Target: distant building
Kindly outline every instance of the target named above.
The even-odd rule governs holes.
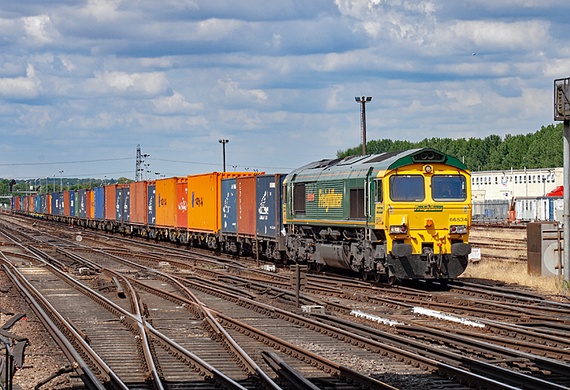
[[[563,185],[563,168],[555,168],[525,169],[493,171],[472,171],[472,198],[473,202],[481,202],[489,200],[510,200],[514,198],[538,198],[543,197],[549,192],[553,190],[557,187]]]

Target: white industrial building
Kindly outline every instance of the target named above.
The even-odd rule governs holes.
[[[543,168],[539,169],[515,169],[496,171],[472,171],[472,188],[473,214],[474,220],[506,220],[508,211],[514,209],[516,213],[516,220],[525,221],[548,220],[561,220],[563,206],[563,202],[561,198],[546,197],[547,194],[563,184],[563,168]]]

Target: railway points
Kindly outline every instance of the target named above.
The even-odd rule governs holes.
[[[307,313],[297,309],[295,292],[290,282],[292,270],[283,264],[274,271],[263,271],[262,263],[254,259],[239,262],[229,257],[206,255],[174,246],[133,239],[120,234],[106,235],[76,227],[1,215],[2,233],[0,250],[3,260],[20,264],[17,268],[33,276],[33,283],[45,289],[50,286],[39,280],[49,267],[57,269],[118,306],[125,317],[111,323],[120,324],[135,313],[126,293],[132,285],[141,304],[140,317],[174,341],[179,337],[208,342],[213,345],[203,349],[197,346],[193,353],[202,360],[208,359],[206,350],[227,344],[219,338],[225,331],[235,343],[233,348],[221,347],[223,351],[243,349],[255,364],[251,365],[232,356],[209,363],[229,378],[222,387],[230,388],[231,379],[244,388],[268,388],[261,371],[278,387],[290,389],[290,381],[276,374],[269,356],[274,355],[289,367],[288,372],[320,389],[333,384],[357,388],[361,386],[410,389],[454,387],[514,388],[523,383],[529,388],[564,388],[570,384],[564,376],[570,362],[569,351],[568,305],[538,293],[506,286],[493,288],[461,282],[438,288],[375,285],[347,275],[310,273],[299,296],[302,305],[324,307],[325,313]],[[158,333],[152,333],[150,352],[157,359],[157,378],[169,375],[163,364],[181,352],[159,352]],[[421,314],[416,307],[428,308],[484,324],[484,329]],[[94,345],[98,336],[74,319],[75,327],[80,328],[83,339]],[[65,283],[60,285],[57,296],[81,296]],[[198,375],[197,380],[210,383],[212,375]],[[93,303],[81,303],[84,314]],[[80,243],[74,239],[79,230],[83,239]],[[66,377],[76,382],[79,377],[76,373]],[[217,332],[210,327],[216,323],[221,327]],[[192,341],[184,347],[191,352]],[[40,259],[46,263],[38,269]],[[366,315],[355,316],[355,310]],[[383,317],[390,322],[376,321]],[[125,291],[122,299],[117,292]]]

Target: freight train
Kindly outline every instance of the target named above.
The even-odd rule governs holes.
[[[392,282],[411,279],[446,281],[457,277],[465,270],[471,249],[468,239],[471,223],[471,186],[470,174],[465,165],[453,157],[429,148],[317,161],[285,174],[253,174],[249,172],[219,172],[103,186],[92,189],[64,191],[12,198],[12,208],[14,212],[91,228],[202,247],[237,255],[262,257],[275,262],[307,264],[311,269],[322,270],[325,266],[359,272],[364,279]]]

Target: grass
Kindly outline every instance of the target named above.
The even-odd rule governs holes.
[[[471,278],[486,279],[503,282],[509,284],[515,284],[521,286],[525,286],[544,294],[557,294],[564,295],[564,283],[561,277],[552,277],[528,275],[527,268],[527,264],[523,262],[506,262],[487,260],[483,260],[476,263],[470,263],[466,270],[461,276],[461,278]]]

